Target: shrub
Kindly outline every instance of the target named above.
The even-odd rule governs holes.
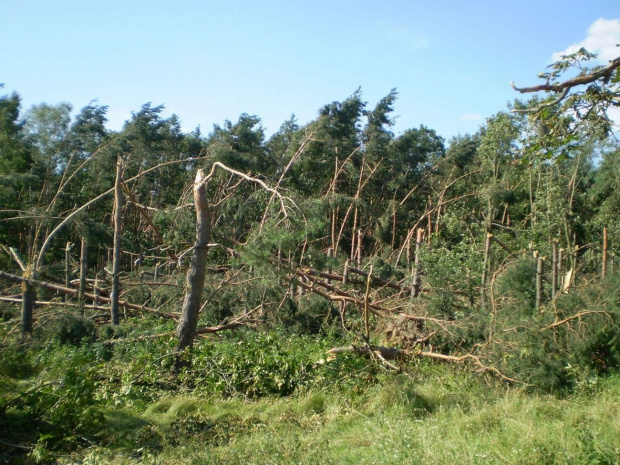
[[[63,313],[60,317],[49,323],[40,333],[44,339],[50,339],[55,341],[62,345],[79,345],[88,342],[92,342],[96,339],[97,333],[94,323],[89,319],[73,314],[67,313]]]

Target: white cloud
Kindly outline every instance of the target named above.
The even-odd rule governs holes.
[[[482,118],[484,117],[480,114],[476,113],[466,113],[461,116],[460,119],[466,121],[476,121],[484,119]]]
[[[598,54],[599,61],[606,62],[620,56],[620,48],[615,45],[620,43],[620,19],[608,19],[600,18],[592,23],[584,40],[571,45],[563,51],[552,54],[552,61],[557,61],[561,59],[562,55],[566,55],[577,51],[582,47],[586,48],[590,52]]]

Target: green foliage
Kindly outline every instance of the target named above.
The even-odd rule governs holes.
[[[289,395],[308,381],[308,373],[313,363],[311,353],[305,352],[301,343],[307,338],[295,336],[296,341],[281,334],[269,333],[246,333],[244,337],[234,343],[224,344],[204,344],[194,356],[194,369],[201,373],[201,382],[208,386],[209,390],[228,395],[244,395],[250,397],[258,397],[268,395]]]
[[[43,338],[52,340],[62,345],[78,345],[92,342],[96,339],[97,331],[92,320],[70,313],[65,313],[48,324],[41,331]]]
[[[123,251],[145,253],[140,272],[150,272],[171,252],[183,258],[151,284],[124,260],[122,299],[177,313],[183,298],[187,260],[195,240],[195,217],[190,198],[194,170],[220,161],[279,191],[286,199],[276,198],[261,185],[221,170],[208,179],[207,198],[212,207],[212,235],[199,326],[230,322],[240,316],[252,329],[197,338],[191,354],[193,366],[175,372],[175,320],[129,314],[122,327],[102,326],[68,313],[38,312],[36,337],[16,341],[17,310],[3,310],[0,356],[0,438],[28,446],[31,460],[52,461],[55,454],[92,447],[85,463],[104,462],[116,452],[99,453],[105,444],[140,461],[176,460],[180,449],[188,461],[305,463],[391,463],[489,463],[614,463],[619,445],[583,418],[572,418],[539,395],[595,396],[620,369],[619,280],[609,266],[607,279],[599,279],[602,228],[608,227],[612,256],[619,251],[617,143],[599,141],[608,128],[601,111],[611,102],[608,84],[600,79],[583,92],[573,92],[557,106],[546,106],[529,116],[499,111],[476,134],[454,138],[447,149],[443,138],[425,125],[393,134],[395,89],[369,110],[360,90],[344,100],[323,106],[316,119],[301,128],[293,117],[267,141],[259,117],[242,114],[236,122],[227,121],[204,138],[198,130],[184,134],[178,116],[162,117],[163,106],[143,105],[117,134],[105,129],[107,107],[88,105],[72,121],[69,104],[35,106],[21,122],[18,95],[0,97],[0,243],[17,248],[30,264],[46,234],[78,207],[113,186],[116,156],[123,153],[126,185],[132,194],[123,211]],[[413,326],[411,359],[398,361],[405,374],[396,377],[382,361],[348,352],[324,361],[328,348],[359,343],[362,321],[358,312],[337,313],[334,303],[311,291],[299,294],[297,267],[340,273],[361,230],[362,267],[384,281],[409,287],[415,262],[422,276],[422,294],[416,298],[387,286],[372,286],[366,295],[365,280],[353,275],[345,286],[332,276],[333,288],[313,282],[312,287],[362,303],[365,298],[389,311],[371,320],[374,344],[386,319],[399,314]],[[38,278],[63,282],[65,243],[88,239],[90,268],[106,287],[102,268],[109,258],[111,197],[104,196],[71,221],[52,241]],[[552,297],[547,270],[540,311],[534,311],[536,267],[530,253],[536,249],[549,260],[554,240],[564,251],[563,273],[573,266],[572,288]],[[417,349],[448,355],[473,354],[457,372],[417,358]],[[556,63],[544,78],[555,83],[572,65],[584,65],[593,56],[582,50]],[[523,381],[527,389],[508,392],[485,376],[485,387],[470,369]],[[418,261],[414,261],[416,229],[427,231]],[[7,253],[2,255],[2,268],[17,269]],[[486,258],[485,238],[490,231],[496,237]],[[5,288],[5,294],[15,296],[20,290]],[[617,85],[617,71],[606,78]],[[156,228],[144,217],[145,206]],[[326,250],[338,245],[330,260]],[[481,288],[484,264],[487,280]]]
[[[104,422],[104,418],[97,395],[98,383],[98,369],[92,365],[93,355],[89,349],[55,345],[35,356],[27,347],[24,351],[27,355],[23,357],[24,366],[17,370],[11,368],[8,363],[2,365],[8,377],[18,379],[28,377],[34,377],[34,386],[21,384],[8,395],[5,391],[0,398],[0,435],[13,444],[26,443],[37,444],[31,451],[31,456],[40,461],[47,460],[49,453],[58,450],[68,450],[83,442],[83,437],[95,438],[99,433]]]
[[[519,307],[519,312],[527,312],[528,307],[533,310],[535,299],[536,260],[532,258],[524,258],[515,261],[509,265],[503,273],[499,277],[497,283],[497,292],[500,296],[507,295],[515,299]]]

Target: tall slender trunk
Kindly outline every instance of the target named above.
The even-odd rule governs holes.
[[[35,286],[27,279],[22,282],[22,310],[21,331],[23,336],[33,331],[33,315],[36,298]],[[24,275],[25,278],[29,278],[27,271]]]
[[[557,294],[558,278],[558,269],[559,271],[558,262],[558,242],[555,238],[552,243],[552,281],[551,283],[552,287],[551,294],[551,301],[555,300]]]
[[[33,264],[27,265],[20,256],[18,251],[12,247],[8,249],[10,254],[18,264],[22,272],[22,299],[21,326],[21,333],[23,338],[27,334],[32,332],[33,328],[33,316],[36,299],[36,291],[34,285],[29,279],[36,279],[36,269]]]
[[[120,154],[117,159],[116,176],[114,191],[114,233],[113,256],[112,275],[111,308],[111,319],[113,325],[119,325],[119,306],[120,284],[119,273],[120,275],[121,243],[122,211],[123,205],[122,188],[121,184],[123,167],[122,166],[122,159]]]
[[[418,297],[420,293],[421,285],[420,260],[420,249],[422,244],[424,233],[424,229],[418,227],[416,238],[415,250],[414,261],[413,278],[412,289],[412,297]]]
[[[78,299],[80,311],[83,317],[85,313],[85,300],[84,296],[86,283],[87,254],[88,247],[86,240],[82,237],[81,244],[80,264],[79,287],[79,299]]]
[[[603,240],[602,263],[602,277],[605,278],[607,273],[608,251],[608,232],[607,227],[604,227],[603,232]]]
[[[484,254],[483,263],[483,267],[481,281],[481,298],[482,308],[485,309],[486,305],[487,289],[486,289],[488,277],[488,270],[490,265],[491,249],[491,245],[493,237],[493,233],[487,233],[486,237]]]
[[[70,267],[70,252],[73,246],[72,242],[67,242],[65,249],[65,287],[70,288],[70,276],[71,272]],[[64,298],[65,303],[67,303],[69,296],[65,293]]]
[[[544,259],[537,250],[535,253],[536,263],[536,295],[535,306],[537,311],[540,312],[542,304],[543,283],[544,263]]]
[[[203,170],[199,169],[194,182],[194,202],[196,214],[196,239],[186,279],[186,293],[179,322],[176,331],[179,340],[176,350],[177,354],[176,369],[189,365],[189,360],[182,360],[182,352],[186,349],[192,347],[197,326],[206,270],[206,265],[209,241],[211,233],[211,212],[206,197],[206,190],[203,182],[204,176]]]

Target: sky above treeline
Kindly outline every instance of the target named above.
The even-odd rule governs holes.
[[[19,92],[24,112],[34,104],[68,102],[77,110],[93,101],[108,106],[108,128],[118,130],[145,102],[166,106],[163,115],[177,114],[185,131],[200,126],[203,134],[227,120],[236,121],[242,112],[260,117],[268,135],[294,114],[301,125],[315,118],[320,107],[333,101],[343,101],[360,87],[370,109],[394,87],[400,93],[395,106],[395,133],[424,124],[446,138],[476,131],[484,120],[520,96],[509,85],[511,80],[521,87],[538,83],[537,75],[560,53],[572,47],[586,46],[604,61],[620,55],[620,0],[438,0],[433,2],[413,0],[315,0],[311,2],[280,1],[128,0],[5,0],[0,2],[0,82],[5,84],[0,93]]]

